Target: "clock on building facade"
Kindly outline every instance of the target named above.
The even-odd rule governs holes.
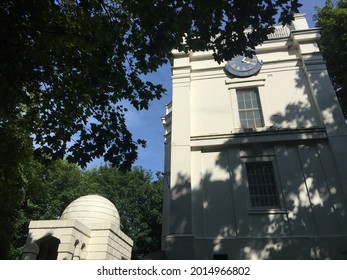
[[[255,54],[251,57],[244,56],[240,55],[237,56],[233,57],[225,66],[225,68],[226,72],[236,77],[248,77],[257,74],[260,70],[262,66],[262,64],[259,60]]]

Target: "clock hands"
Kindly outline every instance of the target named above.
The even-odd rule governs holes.
[[[251,64],[251,62],[246,59],[248,58],[244,57],[242,60],[242,62],[246,63],[247,64]]]

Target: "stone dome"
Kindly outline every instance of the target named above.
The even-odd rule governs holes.
[[[63,220],[67,220],[72,219],[77,220],[89,226],[93,224],[102,222],[106,222],[114,224],[118,227],[120,226],[120,219],[118,211],[113,203],[107,199],[99,195],[87,195],[79,198],[70,203],[63,212],[60,219]]]

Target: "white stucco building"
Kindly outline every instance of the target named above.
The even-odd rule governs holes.
[[[110,201],[103,197],[98,195],[87,195],[79,198],[70,203],[63,212],[59,220],[43,220],[31,221],[29,225],[29,231],[26,243],[23,249],[22,259],[27,260],[50,260],[54,259],[63,260],[101,260],[124,259],[131,259],[131,254],[133,242],[129,237],[120,230],[120,219],[118,211],[114,205]]]
[[[293,25],[286,27],[276,27],[276,32],[256,50],[260,71],[246,73],[248,65],[252,68],[257,63],[255,59],[245,58],[227,66],[215,62],[210,52],[182,53],[174,52],[172,64],[173,97],[163,120],[165,131],[165,167],[166,183],[164,195],[163,237],[162,248],[169,259],[347,259],[347,127],[327,72],[325,63],[317,45],[320,35],[318,28],[309,29],[304,14],[297,14]],[[240,71],[240,78],[227,72],[230,67]]]

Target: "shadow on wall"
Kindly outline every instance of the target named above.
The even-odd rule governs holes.
[[[191,163],[198,171],[192,171],[192,177],[180,173],[176,183],[171,190],[174,208],[178,209],[177,204],[186,212],[191,202],[191,215],[177,221],[174,215],[171,225],[180,231],[192,233],[192,238],[185,243],[176,238],[167,240],[169,259],[171,249],[174,257],[174,248],[192,250],[196,259],[211,259],[226,255],[230,259],[347,259],[347,200],[341,179],[341,161],[336,165],[336,149],[334,153],[328,135],[339,135],[344,128],[339,126],[345,120],[339,120],[340,113],[334,95],[325,97],[320,84],[313,82],[313,90],[319,94],[308,97],[310,107],[302,102],[288,104],[284,112],[277,112],[271,116],[272,122],[276,124],[276,130],[272,127],[261,135],[272,137],[261,144],[254,143],[255,134],[244,134],[242,140],[228,140],[222,146],[192,151],[200,153],[198,161]],[[250,193],[246,168],[246,162],[272,162],[279,201],[279,206],[268,209],[260,207],[253,207],[250,200]],[[299,136],[289,141],[276,140],[277,135],[295,133]],[[287,124],[295,122],[302,125],[296,129],[288,128]],[[297,87],[303,87],[302,77],[297,79]],[[315,113],[316,106],[323,116]],[[310,127],[310,132],[301,130]]]
[[[86,244],[80,242],[77,238],[74,242],[73,246],[69,246],[69,250],[73,250],[70,252],[62,252],[60,247],[61,243],[60,239],[52,234],[52,232],[47,232],[45,235],[37,240],[33,238],[31,233],[29,233],[25,244],[23,248],[23,252],[22,257],[23,260],[55,260],[60,259],[69,260],[74,259],[72,260],[86,259]]]
[[[304,71],[301,68],[297,73],[295,80],[296,86],[294,90],[290,93],[288,103],[283,111],[274,112],[271,116],[270,120],[274,128],[284,129],[285,128],[309,128],[324,127],[329,133],[337,133],[342,131],[346,134],[345,120],[337,98],[331,83],[327,72],[319,69],[316,74],[315,71],[310,77],[311,83],[306,82],[308,78]],[[302,91],[303,95],[298,98]],[[294,127],[290,125],[294,123]],[[309,93],[314,92],[314,94]]]
[[[51,233],[47,233],[46,235],[41,238],[37,240],[33,240],[33,239],[30,233],[29,233],[23,252],[23,259],[38,260],[57,260],[58,254],[58,249],[60,242],[60,240],[52,235]]]
[[[211,151],[205,153],[216,153],[218,158],[215,163],[217,168],[222,168],[230,177],[226,180],[217,180],[217,173],[221,174],[221,170],[207,170],[197,185],[192,184],[192,191],[174,191],[174,203],[181,206],[182,211],[189,213],[189,199],[192,204],[192,216],[180,221],[174,219],[172,224],[187,232],[191,229],[195,239],[178,245],[186,250],[193,250],[196,259],[210,259],[219,255],[227,254],[229,259],[347,259],[346,216],[346,201],[332,166],[327,170],[320,166],[322,160],[317,153],[317,147],[300,143],[285,145],[276,148],[273,161],[279,200],[279,207],[268,210],[254,208],[251,204],[248,183],[243,158],[228,158],[228,151],[215,152]],[[176,239],[169,239],[167,248],[175,248]],[[190,181],[184,182],[184,176],[180,175],[180,187]],[[240,149],[249,149],[249,144],[243,144]],[[257,156],[253,158],[264,158],[268,160],[270,156]],[[277,165],[278,161],[286,165]]]

